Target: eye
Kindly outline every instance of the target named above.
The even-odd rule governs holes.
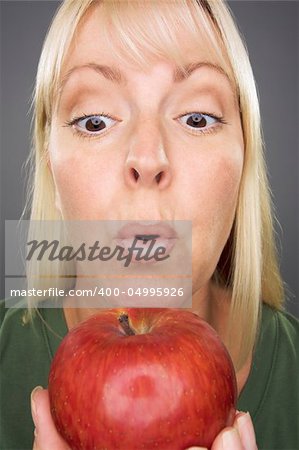
[[[66,123],[66,125],[75,128],[75,130],[81,134],[90,135],[94,134],[96,135],[101,134],[107,129],[111,128],[117,121],[108,115],[104,114],[96,114],[92,115],[85,115],[82,117],[77,117]]]
[[[216,116],[215,114],[211,114],[194,112],[192,113],[185,114],[179,117],[178,120],[185,126],[186,126],[191,129],[198,129],[202,131],[200,132],[205,132],[215,124],[220,123],[225,123],[222,117]]]

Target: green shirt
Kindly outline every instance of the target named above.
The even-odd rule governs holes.
[[[298,359],[299,347],[299,321],[287,313],[274,310],[264,304],[263,308],[261,330],[254,355],[251,371],[247,382],[238,400],[238,410],[249,411],[253,420],[259,449],[299,450],[299,363]],[[2,302],[0,310],[3,319],[0,331],[1,370],[0,387],[1,406],[0,423],[0,450],[16,449],[21,450],[32,449],[33,433],[34,428],[30,410],[30,392],[37,385],[47,386],[47,379],[52,358],[62,338],[68,332],[62,309],[39,309],[42,317],[36,316],[32,323],[22,324],[23,309],[5,309]]]

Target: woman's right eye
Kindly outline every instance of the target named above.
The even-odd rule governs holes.
[[[85,115],[81,117],[77,117],[66,123],[66,125],[72,127],[81,134],[89,135],[97,135],[101,134],[106,130],[112,127],[118,121],[106,114],[95,114],[93,115]]]

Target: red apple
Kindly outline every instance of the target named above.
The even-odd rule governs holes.
[[[70,331],[59,347],[52,363],[49,378],[49,392],[52,416],[58,430],[73,450],[139,450],[143,449],[182,450],[193,445],[209,447],[221,429],[232,424],[235,415],[236,395],[236,379],[231,359],[217,334],[207,323],[191,312],[172,309],[113,309],[93,316]]]

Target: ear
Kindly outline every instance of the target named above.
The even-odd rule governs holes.
[[[50,160],[50,158],[48,148],[46,151],[46,164],[48,169],[53,176],[52,170],[51,158]]]
[[[52,175],[53,175],[52,170],[52,168],[50,156],[50,137],[51,127],[48,121],[47,121],[45,125],[45,131],[44,152],[45,156],[46,164],[51,174]]]
[[[55,207],[56,209],[59,213],[62,218],[62,214],[61,201],[60,195],[58,191],[55,186]]]
[[[48,121],[45,126],[45,163],[47,168],[49,172],[49,175],[52,181],[54,190],[54,202],[55,208],[60,216],[62,217],[61,201],[59,193],[56,184],[53,172],[51,158],[50,141],[50,137],[51,127]]]
[[[49,172],[49,176],[51,179],[53,185],[54,193],[54,202],[55,208],[60,216],[62,217],[61,199],[60,196],[55,180],[54,174],[53,173],[51,160],[50,155],[48,148],[47,148],[46,152],[45,157],[46,166]]]

